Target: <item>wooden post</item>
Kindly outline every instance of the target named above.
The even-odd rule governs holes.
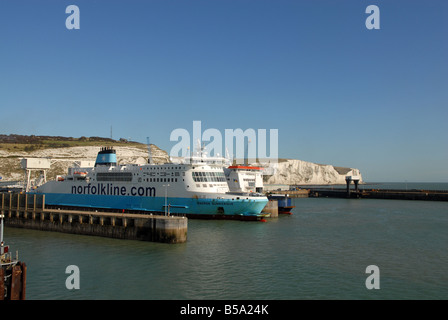
[[[20,204],[20,193],[18,193],[17,196],[17,204],[16,217],[19,218]]]
[[[28,194],[25,194],[25,204],[24,211],[26,212],[28,208]]]
[[[26,276],[26,265],[19,262],[19,263],[14,266],[12,270],[11,278],[10,291],[10,297],[9,295],[10,300],[24,300],[25,298]]]
[[[9,193],[10,198],[9,201],[9,208],[8,217],[11,217],[12,215],[12,202],[13,198],[11,197],[13,197],[12,193]]]
[[[21,264],[22,272],[22,285],[21,296],[21,300],[25,300],[26,298],[26,280],[27,268],[26,263],[22,262],[18,262]]]
[[[12,195],[13,194],[9,193],[9,204],[8,217],[11,217],[12,203]]]
[[[4,300],[5,291],[4,278],[4,269],[2,268],[0,268],[0,301],[3,300]]]

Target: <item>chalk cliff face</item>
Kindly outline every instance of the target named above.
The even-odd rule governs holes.
[[[331,165],[325,165],[317,164],[300,160],[289,159],[287,160],[282,160],[276,165],[275,172],[271,175],[264,175],[264,184],[281,184],[296,185],[314,184],[318,185],[335,184],[345,184],[345,176],[359,176],[362,183],[362,177],[359,170],[351,168],[335,167]]]
[[[24,180],[24,172],[20,166],[20,160],[25,157],[36,158],[52,158],[51,168],[47,173],[48,180],[55,179],[56,175],[62,175],[66,174],[69,167],[73,166],[75,161],[89,161],[94,162],[101,146],[87,146],[83,147],[79,146],[78,147],[56,148],[52,148],[28,152],[8,152],[0,149],[0,177],[4,180]],[[142,148],[116,146],[117,160],[119,164],[143,164],[147,163],[148,155],[147,147],[143,146]],[[154,145],[151,145],[151,152],[154,163],[164,163],[168,161],[169,157],[167,153]]]
[[[318,184],[322,185],[329,184],[345,184],[345,175],[359,175],[362,183],[361,173],[358,169],[335,167],[331,165],[322,165],[295,159],[289,159],[287,160],[280,160],[273,168],[271,164],[270,170],[265,170],[263,178],[265,184],[284,184],[293,185]],[[94,161],[98,152],[100,147],[91,146],[79,147],[53,148],[28,152],[9,152],[0,149],[0,173],[1,181],[10,180],[24,180],[24,173],[20,166],[20,159],[24,157],[47,157],[52,159],[51,169],[47,173],[47,179],[52,180],[58,175],[66,174],[68,167],[73,165],[74,161],[84,160]],[[146,145],[139,148],[119,146],[115,147],[119,164],[133,163],[138,164],[146,164],[148,155]],[[150,145],[154,163],[162,163],[169,162],[169,157],[167,153],[154,145]]]

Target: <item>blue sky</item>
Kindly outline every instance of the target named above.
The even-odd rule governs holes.
[[[1,133],[73,136],[109,136],[112,125],[114,138],[129,138],[143,143],[149,135],[151,142],[168,151],[176,144],[168,139],[175,128],[192,130],[193,120],[201,120],[203,129],[274,129],[279,129],[279,156],[338,166],[359,168],[367,181],[431,181],[448,182],[448,61],[448,2],[444,0],[423,1],[385,0],[292,1],[278,0],[207,0],[89,1],[69,0],[22,1],[2,0],[0,4],[0,87]],[[65,25],[67,5],[76,4],[80,10],[80,30],[68,30]],[[377,5],[380,10],[380,30],[368,30],[365,25],[367,5]]]

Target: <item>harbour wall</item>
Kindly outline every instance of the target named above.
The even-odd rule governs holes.
[[[77,234],[99,236],[122,239],[149,241],[167,243],[181,243],[186,242],[187,238],[188,219],[184,217],[156,215],[92,211],[51,209],[45,206],[45,195],[14,193],[1,193],[1,211],[5,216],[5,225],[12,227]]]
[[[271,194],[286,194],[292,198],[320,197],[343,198],[354,198],[377,199],[411,200],[442,201],[448,201],[448,190],[420,190],[414,189],[410,190],[388,189],[366,189],[366,188],[355,190],[352,185],[348,193],[347,188],[336,188],[332,189],[328,188],[311,188],[296,190],[282,190],[270,191]]]
[[[307,189],[301,189],[299,190],[276,190],[270,191],[267,193],[274,194],[285,195],[286,193],[289,197],[294,198],[305,198],[309,196],[309,190]]]
[[[365,189],[355,190],[351,189],[348,193],[346,189],[339,189],[311,188],[309,191],[309,197],[320,197],[343,198],[354,198],[377,199],[407,200],[415,200],[438,201],[448,201],[448,190],[397,190],[393,189],[389,190],[385,189]]]

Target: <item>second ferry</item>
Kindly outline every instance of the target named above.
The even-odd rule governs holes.
[[[149,164],[141,165],[133,164],[117,165],[116,150],[110,147],[103,147],[98,153],[94,167],[72,167],[68,169],[68,174],[64,176],[58,176],[56,180],[47,182],[34,190],[35,193],[45,194],[45,205],[68,207],[87,207],[101,209],[116,209],[130,211],[141,211],[149,213],[161,214],[166,213],[184,215],[188,217],[215,218],[235,218],[251,220],[260,219],[263,215],[262,210],[268,202],[267,196],[254,193],[230,193],[224,170],[225,165],[220,159],[208,158],[191,159],[183,163]]]

